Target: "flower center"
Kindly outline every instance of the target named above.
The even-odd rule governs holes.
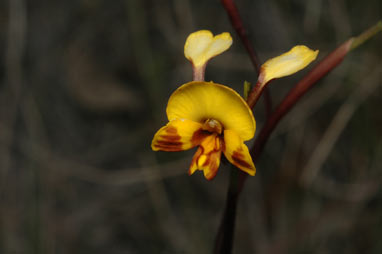
[[[221,134],[223,129],[223,127],[221,123],[214,119],[207,119],[204,123],[202,129],[208,131],[212,133],[216,133]]]

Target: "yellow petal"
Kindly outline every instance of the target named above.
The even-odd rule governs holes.
[[[209,119],[213,119],[222,124],[223,129],[228,129],[233,130],[244,140],[249,140],[254,136],[256,125],[252,112],[246,103],[240,95],[230,88],[222,85],[211,82],[201,82],[193,81],[185,84],[178,88],[170,97],[166,111],[169,120],[180,119],[182,118],[191,120],[195,122],[202,123]]]
[[[249,152],[248,147],[244,144],[242,139],[234,131],[230,130],[224,130],[224,142],[225,144],[223,152],[227,159],[234,165],[243,171],[253,176],[257,172],[253,162]]]
[[[204,175],[207,180],[211,180],[215,177],[218,170],[220,164],[221,152],[222,147],[221,144],[221,138],[215,133],[208,136],[203,140],[195,154],[192,160],[189,172],[190,176],[192,174],[197,170],[203,170]]]
[[[192,62],[195,67],[199,67],[204,65],[208,60],[217,55],[227,50],[232,44],[232,39],[229,33],[227,32],[214,36],[210,31],[206,30],[201,30],[190,34],[187,39],[184,48],[184,53],[186,58]]]
[[[155,135],[152,141],[151,147],[155,151],[161,150],[164,151],[180,151],[189,149],[196,146],[200,144],[204,138],[208,135],[202,129],[202,124],[190,120],[182,119],[176,119],[171,121],[165,126],[160,129]]]
[[[267,61],[262,65],[261,69],[261,73],[260,78],[264,79],[259,81],[264,84],[273,79],[282,77],[290,75],[295,73],[304,68],[308,65],[314,60],[315,60],[319,51],[318,50],[314,51],[303,45],[299,45],[294,47],[289,51],[277,57],[271,59]]]

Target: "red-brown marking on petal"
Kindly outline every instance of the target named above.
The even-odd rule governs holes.
[[[172,126],[169,126],[165,128],[165,133],[167,134],[161,135],[159,137],[153,146],[161,150],[168,151],[178,151],[182,150],[182,147],[183,143],[179,141],[181,140],[181,136],[179,136],[176,128]]]
[[[177,135],[160,135],[160,137],[164,140],[173,141],[177,141],[181,140],[181,136]]]
[[[226,150],[226,145],[224,141],[224,136],[220,136],[220,140],[221,140],[220,144],[221,146],[221,150],[225,152]]]
[[[244,160],[242,159],[246,157],[241,153],[238,151],[234,151],[233,155],[232,156],[233,161],[239,165],[246,168],[251,168],[251,165],[247,162]]]
[[[161,150],[170,151],[181,151],[182,149],[182,142],[175,141],[157,140],[155,145],[153,146]]]
[[[210,174],[206,176],[207,181],[208,180],[212,180],[216,175],[218,171],[219,166],[218,161],[220,162],[221,152],[222,151],[215,151],[215,152],[209,155],[208,159],[211,160],[210,169]]]
[[[217,137],[215,140],[215,145],[213,150],[208,153],[205,154],[207,157],[206,161],[203,164],[203,166],[207,166],[209,163],[210,165],[211,157],[216,155],[215,154],[215,153],[219,153],[219,157],[220,155],[221,150],[222,152],[221,147],[221,143],[223,143],[221,137]]]
[[[171,126],[167,126],[166,131],[167,133],[172,134],[178,134],[177,129],[175,127]]]
[[[181,140],[181,137],[178,133],[177,129],[175,127],[171,126],[167,126],[165,130],[165,132],[169,135],[161,135],[160,137],[166,140],[175,141]]]
[[[181,146],[183,143],[182,142],[174,141],[158,140],[157,143],[160,145],[166,145]]]
[[[206,179],[209,181],[213,180],[217,174],[218,171],[218,167],[216,163],[215,162],[212,166],[211,164],[210,174],[208,175],[206,175]]]
[[[207,153],[209,154],[206,154],[206,159],[204,163],[201,165],[204,167],[208,165],[209,163],[210,165],[211,153]]]
[[[201,144],[201,143],[205,137],[209,136],[210,135],[212,134],[207,131],[206,131],[201,128],[194,132],[194,133],[191,139],[191,143],[195,146]]]

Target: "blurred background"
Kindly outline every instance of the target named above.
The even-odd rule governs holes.
[[[256,82],[256,74],[244,49],[230,24],[225,11],[218,0],[79,0],[75,1],[23,0],[2,0],[0,7],[0,253],[112,253],[210,253],[223,211],[230,167],[226,164],[221,166],[217,176],[212,182],[206,181],[200,171],[189,177],[187,171],[194,151],[174,153],[152,152],[150,146],[154,133],[167,122],[165,110],[168,97],[180,85],[192,79],[191,65],[183,56],[183,45],[188,34],[200,29],[209,29],[215,34],[227,31],[233,36],[234,43],[230,50],[209,62],[206,72],[206,79],[231,86],[242,94],[243,81]],[[234,253],[382,253],[382,173],[381,169],[382,147],[381,81],[382,33],[346,56],[343,63],[315,86],[282,121],[271,137],[258,163],[256,176],[248,179],[239,203],[235,239]],[[286,51],[296,44],[303,44],[320,51],[319,60],[344,41],[375,24],[382,16],[382,3],[378,0],[290,0],[236,0],[250,39],[262,62]],[[293,85],[307,73],[306,69],[295,75],[272,82],[270,91],[274,108]],[[254,111],[259,131],[265,120],[265,110],[261,100]]]

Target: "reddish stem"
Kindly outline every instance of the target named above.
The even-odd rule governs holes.
[[[229,16],[232,25],[242,42],[249,56],[253,66],[259,76],[260,70],[260,62],[256,52],[252,46],[249,40],[246,30],[243,25],[243,23],[238,10],[233,0],[221,0],[221,2],[226,11]],[[271,112],[272,106],[271,101],[271,97],[267,88],[265,88],[264,92],[264,96],[265,100],[264,101],[267,113],[267,117],[269,112]]]
[[[340,64],[350,49],[353,41],[352,38],[341,45],[320,62],[291,90],[269,118],[262,129],[251,150],[251,154],[255,165],[270,135],[281,119],[313,85],[322,78],[330,71]],[[248,175],[240,171],[238,174],[238,178],[231,179],[230,186],[227,195],[226,205],[223,217],[220,225],[215,244],[214,253],[231,253],[232,251],[235,221],[237,202],[240,194],[244,186],[245,181]],[[248,100],[249,105],[254,106],[257,101],[262,89],[257,83],[251,92],[253,98]]]
[[[249,55],[252,63],[255,69],[258,74],[260,73],[260,64],[258,58],[258,57],[248,38],[247,33],[243,25],[240,15],[236,6],[233,1],[234,0],[221,0],[221,2],[228,14],[232,25],[239,36]]]
[[[237,201],[245,179],[241,173],[237,173],[236,169],[230,178],[230,182],[227,194],[226,205],[224,212],[215,241],[214,252],[215,254],[222,253],[231,253],[233,244],[234,233],[236,213]],[[233,1],[234,0],[221,0],[221,2],[228,14],[232,25],[239,36],[246,50],[258,75],[260,72],[260,64],[256,53],[249,41],[237,8]],[[268,113],[270,112],[272,107],[269,93],[267,89],[265,91],[265,105]],[[235,176],[239,174],[239,181]],[[252,90],[250,94],[255,93]],[[257,98],[254,103],[256,103]]]
[[[231,171],[229,187],[228,188],[226,202],[224,212],[215,241],[215,244],[213,253],[218,254],[230,254],[232,250],[233,244],[234,233],[237,204],[238,198],[240,193],[238,183],[241,181],[238,181],[238,171],[235,169]]]
[[[248,105],[252,110],[256,104],[258,100],[259,99],[264,87],[261,82],[258,81],[248,95],[247,102]]]
[[[260,75],[257,82],[248,95],[247,99],[247,103],[250,108],[253,109],[260,97],[264,90],[265,92],[266,90],[266,86],[272,81],[268,81],[265,85],[263,82],[263,76],[260,72]],[[270,108],[267,108],[267,118],[271,117],[270,116]],[[265,98],[265,100],[270,100],[270,98]]]

